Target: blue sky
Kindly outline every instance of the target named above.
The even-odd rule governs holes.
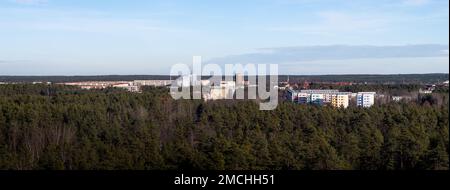
[[[221,1],[205,0],[136,0],[132,1],[118,0],[0,0],[0,75],[84,75],[107,74],[168,74],[171,65],[178,63],[191,63],[192,56],[201,55],[206,62],[235,63],[277,63],[281,74],[363,74],[448,72],[449,0],[360,0],[356,1],[340,0],[225,0]],[[330,52],[338,52],[346,56],[330,56]],[[384,49],[395,50],[396,54],[391,51],[380,51]]]

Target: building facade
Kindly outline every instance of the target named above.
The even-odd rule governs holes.
[[[359,92],[357,95],[357,106],[361,107],[365,107],[365,108],[373,106],[375,102],[375,96],[376,92]]]
[[[312,94],[310,95],[311,97],[311,103],[317,105],[323,105],[324,103],[324,96],[325,98],[324,94]]]
[[[309,94],[305,93],[298,93],[298,101],[296,101],[300,104],[307,104],[311,102],[311,99]]]
[[[172,80],[134,80],[134,86],[153,86],[158,87],[163,86],[167,86],[172,84]]]
[[[332,94],[332,99],[331,103],[333,107],[340,108],[340,107],[347,108],[349,105],[349,95],[345,94],[334,94],[333,96]]]

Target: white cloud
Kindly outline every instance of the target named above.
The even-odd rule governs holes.
[[[166,25],[160,21],[155,19],[133,18],[117,18],[111,17],[107,12],[91,11],[54,10],[44,9],[25,8],[11,9],[0,9],[0,13],[2,12],[13,15],[27,15],[19,19],[12,20],[0,18],[0,30],[4,29],[7,30],[15,29],[24,30],[49,31],[53,31],[57,32],[61,31],[74,32],[114,33],[139,32],[143,33],[150,32],[182,32],[183,30],[179,28],[163,26]],[[38,0],[14,0],[30,3]]]
[[[334,60],[368,59],[400,58],[423,57],[446,57],[445,51],[448,50],[448,45],[428,44],[421,44],[417,45],[385,46],[358,45],[360,46],[342,45],[316,46],[282,47],[278,48],[266,48],[261,51],[253,53],[234,55],[213,59],[209,62],[216,63],[283,63],[307,61]]]
[[[351,14],[343,12],[329,11],[325,12],[319,12],[314,15],[318,17],[319,21],[315,23],[306,25],[277,26],[266,28],[270,31],[283,32],[298,32],[306,34],[334,35],[333,36],[344,33],[345,34],[350,33],[367,32],[369,33],[384,32],[393,21],[382,15],[372,15],[361,13],[355,13]]]
[[[442,50],[442,53],[447,56],[449,56],[449,50],[447,48],[446,50]]]

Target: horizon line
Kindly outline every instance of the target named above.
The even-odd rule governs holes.
[[[157,74],[96,74],[92,75],[0,75],[0,77],[83,77],[102,76],[169,76],[171,75]],[[278,74],[278,76],[347,76],[351,75],[355,76],[372,75],[425,75],[440,74],[449,75],[450,73],[449,72],[445,73],[443,72],[441,73],[388,73],[384,74],[372,73],[352,74]],[[244,76],[254,76],[252,75],[245,75],[244,73]],[[207,75],[200,75],[203,76],[209,76]],[[270,75],[265,75],[268,76]]]

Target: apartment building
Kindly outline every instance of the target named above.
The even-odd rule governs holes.
[[[347,108],[349,105],[349,95],[347,94],[334,94],[332,95],[332,99],[331,103],[333,107],[334,107],[341,108],[339,107]]]
[[[373,106],[375,101],[375,96],[376,92],[358,92],[357,97],[357,106],[361,107],[365,107],[365,108]]]
[[[307,93],[298,93],[298,101],[296,101],[300,104],[307,104],[311,102],[311,96]]]
[[[310,95],[311,99],[311,103],[314,104],[319,105],[323,105],[324,103],[324,96],[325,98],[324,94],[312,94]]]
[[[299,91],[302,93],[313,94],[321,94],[323,95],[322,100],[323,98],[323,103],[331,103],[333,93],[334,94],[340,93],[339,92],[339,90],[328,89],[324,90],[320,89],[310,89],[308,90],[303,90]]]
[[[309,90],[302,90],[298,91],[289,89],[287,94],[287,99],[294,102],[301,104],[307,104],[324,105],[326,104],[337,108],[341,107],[345,108],[349,107],[350,103],[350,99],[357,98],[357,105],[363,107],[370,107],[374,104],[375,92],[361,92],[357,93],[347,92],[340,92],[337,90],[317,90],[313,89]]]

